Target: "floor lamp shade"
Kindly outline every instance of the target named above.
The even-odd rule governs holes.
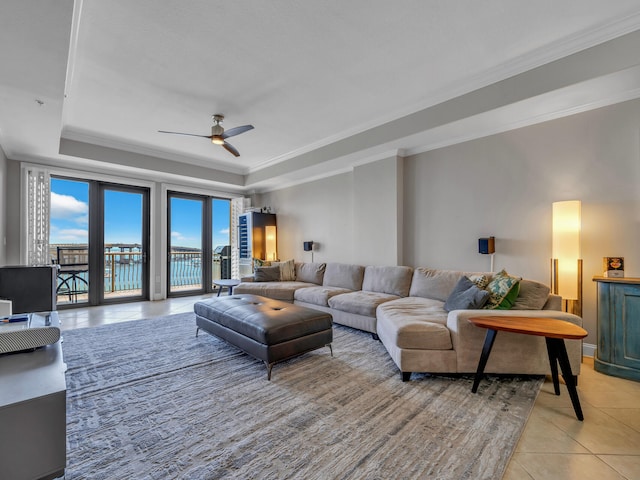
[[[580,300],[579,283],[579,261],[581,257],[581,247],[580,243],[581,231],[581,201],[563,201],[553,203],[552,220],[552,257],[557,264],[556,279],[557,294],[566,300]]]
[[[276,226],[265,226],[265,246],[266,260],[274,261],[277,260],[277,239]]]

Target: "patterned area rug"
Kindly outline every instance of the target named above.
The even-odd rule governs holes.
[[[196,339],[194,314],[177,315],[64,332],[63,347],[67,370],[68,400],[68,459],[66,480],[85,479],[353,479],[424,478],[435,479],[500,479],[541,386],[542,377],[489,377],[481,383],[478,394],[471,394],[472,377],[415,375],[405,384],[381,343],[373,340],[369,334],[336,325],[332,358],[327,347],[274,366],[272,381],[267,381],[265,365],[213,336],[202,332]]]

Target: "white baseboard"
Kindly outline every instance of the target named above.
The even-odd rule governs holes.
[[[583,356],[590,357],[595,357],[596,345],[593,344],[583,343],[582,350]]]

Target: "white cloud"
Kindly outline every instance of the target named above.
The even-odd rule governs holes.
[[[55,232],[56,243],[88,243],[88,230],[84,229],[60,229]]]
[[[171,238],[174,240],[185,240],[188,238],[181,233],[177,231],[172,231],[171,234]]]
[[[73,219],[78,216],[77,221],[82,219],[86,222],[88,218],[88,203],[80,201],[74,197],[69,195],[61,195],[51,191],[51,217],[61,219]]]
[[[228,235],[230,233],[230,229],[228,228],[227,228],[220,230],[219,233],[224,235]]]

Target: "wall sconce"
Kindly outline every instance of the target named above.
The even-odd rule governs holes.
[[[494,264],[495,242],[495,237],[492,236],[487,238],[480,238],[478,241],[478,249],[480,254],[490,254],[491,256],[490,272],[494,272]]]
[[[552,293],[562,296],[565,311],[582,316],[582,275],[581,242],[581,201],[571,201],[553,202],[552,207],[552,248],[551,279]]]
[[[265,226],[265,260],[273,261],[277,260],[277,241],[276,226]]]
[[[314,242],[312,241],[304,241],[303,243],[303,247],[304,251],[311,251],[311,263],[313,263],[313,250]]]

